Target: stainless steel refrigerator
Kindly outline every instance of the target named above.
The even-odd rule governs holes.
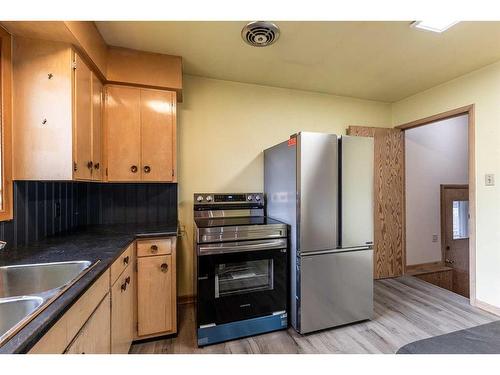
[[[300,132],[289,139],[264,151],[264,183],[267,202],[267,215],[290,225],[290,306],[291,324],[301,334],[372,318],[373,312],[373,169],[374,147],[372,138],[341,136],[330,134],[307,132]]]

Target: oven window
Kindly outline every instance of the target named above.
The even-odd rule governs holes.
[[[273,290],[273,259],[264,259],[260,260],[256,260],[232,263],[218,264],[215,271],[215,297],[217,298],[230,295],[241,294],[258,291]]]

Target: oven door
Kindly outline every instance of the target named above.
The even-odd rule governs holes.
[[[225,242],[224,247],[228,251],[222,253],[219,244],[213,244],[214,251],[201,252],[198,257],[198,301],[197,308],[198,326],[217,325],[286,311],[287,295],[287,246],[286,239],[274,240],[252,241],[241,241],[232,245]],[[205,244],[203,249],[207,250],[209,245]]]

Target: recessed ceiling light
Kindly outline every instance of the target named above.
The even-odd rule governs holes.
[[[432,20],[430,21],[416,21],[412,22],[410,26],[412,27],[430,31],[440,33],[445,31],[459,22],[460,21],[438,20]]]

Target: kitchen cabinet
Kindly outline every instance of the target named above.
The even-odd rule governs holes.
[[[100,181],[103,179],[102,152],[103,144],[102,140],[103,136],[103,124],[102,117],[103,119],[104,102],[103,98],[104,94],[103,89],[103,85],[97,76],[92,72],[92,127],[91,131],[92,139],[92,155],[91,160],[93,164],[92,180],[96,181]]]
[[[16,154],[13,163],[14,180],[88,180],[99,179],[99,173],[94,173],[94,165],[102,163],[97,159],[101,154],[101,125],[102,98],[99,102],[94,98],[95,92],[103,89],[99,80],[78,53],[69,44],[15,37],[13,49],[13,79],[14,83],[13,104],[16,116],[13,132],[13,144]]]
[[[176,251],[176,236],[165,238],[142,238],[130,244],[109,267],[30,350],[31,354],[128,353],[133,340],[169,335],[177,333]]]
[[[115,85],[107,85],[105,89],[105,144],[107,181],[114,182],[136,181],[151,182],[176,182],[176,92]]]
[[[72,342],[67,349],[65,353],[68,354],[110,354],[110,298],[108,293],[104,299],[97,308]]]
[[[137,261],[137,338],[148,338],[158,336],[173,334],[177,332],[176,281],[175,237],[171,238],[154,240],[137,241],[138,254]],[[168,249],[169,254],[165,255],[149,255],[143,251],[139,253],[139,249],[146,247],[156,248],[159,253],[161,249]]]
[[[54,325],[31,349],[28,353],[35,354],[60,354],[64,352],[79,332],[89,318],[107,295],[109,291],[110,270],[106,270],[90,287]],[[108,303],[107,314],[110,315],[110,308]]]
[[[128,354],[134,335],[133,329],[134,301],[134,274],[132,266],[128,266],[111,288],[111,353]]]

